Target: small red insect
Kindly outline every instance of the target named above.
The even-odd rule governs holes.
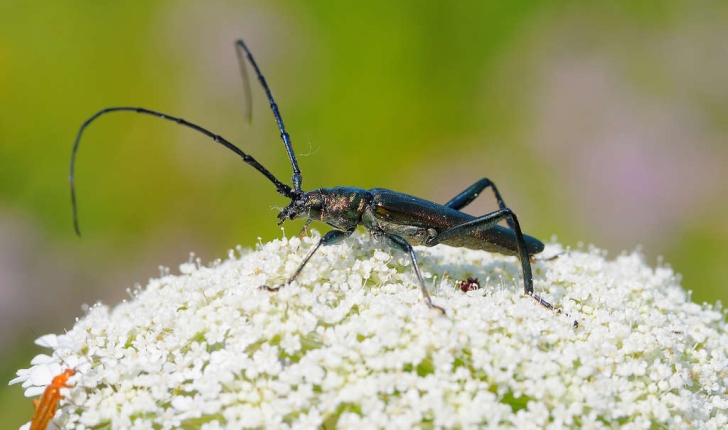
[[[459,282],[459,288],[464,292],[466,292],[476,290],[480,288],[480,286],[477,278],[468,277],[466,281],[463,281]]]
[[[68,379],[77,372],[73,369],[66,369],[64,372],[54,377],[51,383],[45,390],[43,394],[39,400],[34,400],[35,412],[31,423],[30,430],[46,430],[51,420],[54,416],[58,407],[58,401],[64,398],[60,393],[61,388],[72,388],[67,383]]]

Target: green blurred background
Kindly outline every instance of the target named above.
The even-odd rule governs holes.
[[[548,240],[554,234],[566,245],[594,244],[615,254],[641,246],[651,266],[661,257],[683,275],[683,284],[698,302],[728,299],[727,163],[728,159],[728,3],[667,1],[565,2],[498,2],[370,1],[356,7],[340,2],[222,1],[128,2],[56,1],[0,2],[0,381],[7,381],[41,349],[32,344],[36,334],[57,333],[71,327],[83,304],[120,302],[135,285],[159,274],[159,264],[176,269],[193,251],[205,262],[226,257],[228,249],[280,237],[274,207],[286,205],[268,181],[229,152],[189,130],[155,119],[124,113],[107,116],[88,129],[80,150],[77,181],[83,239],[73,234],[67,177],[70,149],[80,123],[100,108],[117,105],[143,106],[192,120],[234,141],[287,182],[291,169],[262,91],[253,80],[254,116],[252,127],[244,123],[243,95],[232,41],[243,36],[256,57],[274,93],[299,156],[305,189],[338,185],[384,187],[444,202],[484,175],[494,180],[529,234]],[[33,408],[19,386],[0,385],[0,428],[14,428],[31,418]],[[488,194],[468,210],[482,214],[496,207]],[[285,224],[288,235],[298,233],[300,224]]]

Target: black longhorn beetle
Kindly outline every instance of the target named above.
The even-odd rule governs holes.
[[[522,266],[524,292],[548,309],[560,311],[534,293],[530,257],[544,250],[544,244],[537,239],[523,234],[516,215],[505,204],[494,183],[485,178],[479,180],[443,205],[413,196],[382,188],[368,190],[352,187],[321,188],[308,192],[302,190],[302,177],[291,141],[271,92],[251,53],[243,40],[239,39],[235,44],[246,94],[246,106],[250,114],[250,92],[244,57],[251,64],[267,97],[293,170],[292,187],[280,181],[254,158],[224,138],[184,119],[140,107],[112,107],[101,110],[85,121],[80,128],[72,150],[69,176],[75,231],[80,236],[74,181],[75,159],[82,134],[88,125],[102,115],[113,112],[128,111],[149,115],[175,122],[203,134],[234,152],[274,184],[278,193],[291,201],[278,215],[280,226],[285,220],[306,219],[303,232],[313,220],[320,221],[334,228],[323,236],[285,283],[277,287],[261,287],[273,292],[293,282],[316,251],[322,246],[335,244],[350,236],[360,224],[368,230],[374,238],[408,254],[420,286],[423,298],[428,307],[444,312],[443,308],[433,304],[422,277],[412,245],[434,246],[440,244],[518,256]],[[500,208],[496,211],[477,217],[459,211],[472,202],[489,186],[492,190]],[[507,222],[508,228],[498,225],[503,219]]]

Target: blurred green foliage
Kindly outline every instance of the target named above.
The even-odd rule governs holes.
[[[568,245],[583,241],[618,252],[641,244],[651,263],[660,255],[684,275],[683,284],[698,302],[728,299],[724,262],[728,253],[724,175],[693,182],[677,177],[686,168],[684,157],[666,158],[659,144],[653,153],[667,173],[646,195],[670,201],[667,209],[658,201],[621,198],[643,183],[607,163],[625,158],[613,153],[601,163],[612,175],[587,180],[576,173],[592,153],[587,140],[553,148],[538,146],[549,138],[550,99],[564,97],[560,112],[568,119],[558,130],[568,136],[589,126],[578,105],[570,112],[568,91],[549,98],[549,83],[572,71],[562,64],[597,64],[596,70],[615,74],[629,100],[658,100],[638,113],[667,106],[701,120],[691,136],[705,136],[704,141],[685,141],[678,154],[702,153],[709,164],[724,165],[728,82],[709,80],[728,68],[705,44],[693,46],[694,40],[726,40],[726,5],[707,2],[701,6],[680,2],[496,2],[372,1],[357,5],[339,2],[193,2],[5,1],[0,6],[0,221],[2,268],[1,301],[15,309],[0,340],[3,353],[0,379],[7,381],[30,358],[31,330],[57,333],[70,326],[82,303],[114,303],[124,297],[125,289],[156,274],[158,263],[174,268],[195,250],[205,262],[224,257],[226,249],[280,236],[273,207],[285,204],[266,180],[227,151],[193,132],[155,119],[132,114],[112,114],[89,127],[81,146],[78,163],[78,193],[83,241],[73,236],[67,178],[71,144],[81,122],[102,107],[118,105],[144,106],[192,120],[236,142],[284,180],[290,178],[290,167],[263,95],[253,81],[254,119],[251,127],[244,124],[242,91],[232,41],[243,36],[267,77],[299,155],[305,189],[338,185],[384,187],[443,202],[484,175],[493,179],[529,234],[547,239],[554,233]],[[31,402],[20,395],[20,387],[0,388],[0,397],[10,413],[0,414],[1,428],[15,428],[32,416]],[[477,213],[494,208],[487,195],[472,210]],[[649,129],[659,127],[638,116],[626,116]],[[603,106],[609,103],[595,96],[588,106]],[[298,233],[299,225],[286,224],[286,234]],[[710,64],[690,68],[696,58]]]

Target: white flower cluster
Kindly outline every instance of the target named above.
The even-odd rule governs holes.
[[[258,287],[281,285],[319,238],[277,240],[205,268],[198,263],[182,264],[180,276],[165,276],[134,292],[132,299],[112,309],[96,304],[66,335],[42,337],[41,341],[54,349],[53,359],[41,355],[12,382],[23,382],[28,397],[38,395],[63,366],[77,369],[53,422],[58,428],[200,429],[275,428],[555,428],[724,428],[728,423],[728,333],[723,312],[717,307],[693,304],[670,268],[649,268],[637,252],[608,262],[599,250],[566,252],[554,260],[534,263],[536,292],[569,314],[551,312],[523,293],[520,267],[517,258],[443,246],[416,249],[435,304],[446,309],[446,316],[424,304],[408,259],[403,253],[380,249],[364,235],[357,235],[340,245],[321,248],[293,284],[273,293]],[[463,293],[457,284],[469,277],[479,277],[480,289]],[[562,253],[560,245],[550,244],[542,255]]]

